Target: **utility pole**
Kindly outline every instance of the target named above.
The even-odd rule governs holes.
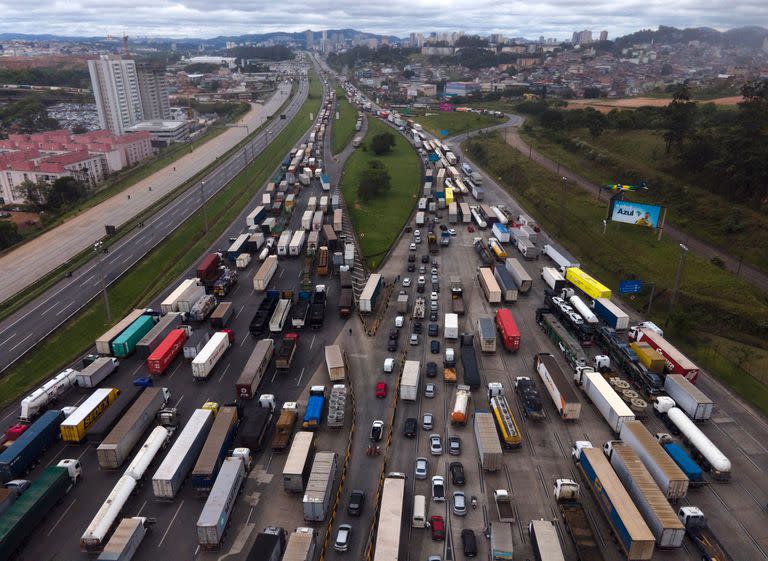
[[[679,246],[681,250],[680,259],[678,263],[673,290],[670,300],[670,306],[665,325],[669,322],[669,318],[675,306],[681,281],[682,273],[684,264],[689,250],[687,246],[681,243]]]
[[[208,224],[207,210],[205,204],[204,188],[205,184],[205,180],[201,180],[200,189],[200,195],[201,207],[203,211],[205,228],[203,233],[207,234],[209,229]]]
[[[102,292],[104,300],[107,317],[107,323],[111,325],[112,321],[111,316],[111,310],[107,290],[103,261],[103,241],[99,241],[94,244],[93,249],[98,258]]]
[[[559,233],[562,234],[564,226],[565,212],[565,205],[566,187],[568,179],[564,175],[562,178],[562,188],[560,210],[560,218]]]

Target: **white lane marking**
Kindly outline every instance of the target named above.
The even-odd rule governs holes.
[[[244,305],[243,304],[237,312],[236,312],[234,317],[237,318],[244,308],[245,304]]]
[[[13,350],[22,344],[30,338],[34,334],[30,333],[23,339],[15,345],[9,349],[9,352]]]
[[[70,307],[75,304],[75,301],[72,301],[68,304],[58,312],[55,314],[57,317],[63,313]]]
[[[181,365],[181,361],[179,361],[173,369],[172,371],[168,377],[169,380],[179,369]]]
[[[219,378],[218,382],[221,383],[222,380],[225,375],[229,369],[231,363],[228,363],[226,367]]]
[[[243,348],[242,347],[248,339],[248,336],[244,336],[239,346],[239,347]]]
[[[90,445],[89,443],[77,458],[77,460],[80,460],[85,453],[87,452],[90,447]]]
[[[170,530],[184,503],[184,500],[182,500],[170,522],[157,547],[160,548],[162,545]]]
[[[178,408],[179,404],[180,404],[184,397],[184,394],[182,394],[182,395],[177,401],[174,406],[176,408]]]
[[[147,504],[147,503],[146,499],[143,504],[135,516],[138,517],[140,516],[143,510]]]
[[[309,349],[310,351],[313,347],[316,337],[316,335],[313,335],[310,345]]]
[[[304,371],[305,373],[305,368],[302,368],[302,370],[300,374],[300,376],[298,380],[296,385],[299,386],[303,377]]]
[[[88,285],[90,282],[95,276],[95,274],[94,274],[90,276],[87,279],[81,283],[81,285]]]
[[[67,509],[63,512],[61,516],[47,534],[47,536],[50,536],[53,531],[54,531],[77,501],[77,499],[74,499]]]
[[[15,337],[16,335],[16,333],[15,332],[1,342],[0,343],[0,347],[2,346],[11,339]]]
[[[58,459],[68,447],[68,445],[65,445],[46,465],[46,467],[49,467],[52,463]]]

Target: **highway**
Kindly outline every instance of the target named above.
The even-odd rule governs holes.
[[[0,348],[4,349],[0,356],[0,372],[9,367],[33,347],[74,315],[101,291],[102,273],[107,286],[112,284],[192,215],[200,210],[202,200],[208,200],[227,184],[252,160],[257,157],[290,121],[301,107],[308,94],[308,82],[302,79],[297,92],[285,111],[286,119],[280,119],[278,115],[268,129],[264,129],[245,145],[220,164],[205,177],[200,188],[194,187],[185,191],[146,220],[143,228],[136,228],[109,249],[109,253],[102,255],[100,259],[96,256],[74,272],[70,278],[64,278],[43,294],[7,318],[0,322]],[[230,245],[223,243],[221,247]]]
[[[304,409],[310,384],[329,384],[323,358],[323,346],[335,341],[345,348],[356,409],[348,408],[344,429],[321,428],[315,432],[315,450],[338,452],[340,472],[345,460],[344,451],[351,438],[352,446],[346,478],[336,477],[340,492],[339,509],[329,529],[333,538],[340,523],[353,524],[352,548],[346,553],[334,553],[331,540],[325,560],[361,559],[371,531],[378,485],[383,471],[403,471],[408,477],[401,538],[401,561],[422,561],[435,553],[443,559],[463,559],[459,536],[462,529],[473,529],[479,541],[478,559],[488,559],[488,543],[481,533],[496,516],[491,496],[494,489],[507,488],[513,496],[516,518],[513,527],[516,559],[533,559],[527,526],[531,519],[555,520],[568,561],[576,560],[575,553],[552,498],[552,485],[557,477],[579,478],[568,453],[574,440],[589,439],[597,446],[612,437],[607,424],[582,394],[582,418],[573,424],[562,423],[532,366],[532,356],[540,351],[554,354],[564,372],[571,372],[557,349],[536,324],[533,311],[542,304],[544,285],[538,274],[548,260],[526,261],[512,248],[511,255],[522,261],[534,281],[532,291],[510,306],[521,332],[521,350],[513,355],[500,348],[494,353],[477,353],[483,383],[501,381],[523,434],[522,448],[504,453],[504,469],[491,474],[480,471],[471,421],[464,427],[447,422],[456,389],[439,376],[431,380],[438,386],[435,398],[423,397],[424,369],[416,402],[397,401],[395,391],[399,366],[392,375],[382,373],[386,356],[436,362],[442,368],[442,355],[430,353],[429,341],[459,347],[443,338],[443,314],[449,310],[448,276],[461,276],[467,312],[460,319],[460,331],[476,331],[477,318],[494,314],[475,280],[479,260],[472,246],[472,238],[489,232],[473,233],[459,223],[448,247],[439,250],[439,336],[427,337],[425,328],[418,345],[407,345],[412,323],[408,313],[396,354],[386,351],[387,334],[394,325],[394,299],[385,290],[379,298],[377,314],[382,323],[374,337],[365,336],[359,316],[343,321],[336,312],[339,290],[336,276],[314,278],[328,286],[330,295],[323,328],[301,331],[298,355],[287,375],[268,371],[258,393],[275,393],[279,402],[298,400]],[[171,503],[155,502],[148,480],[128,501],[123,516],[150,516],[156,521],[134,559],[144,561],[162,558],[243,561],[257,531],[272,524],[291,530],[304,525],[300,495],[284,492],[281,473],[287,454],[275,454],[267,448],[256,455],[256,462],[237,501],[222,549],[214,554],[196,550],[195,522],[204,504],[188,483]],[[768,534],[763,507],[768,501],[768,426],[765,421],[705,373],[698,386],[716,402],[715,416],[701,428],[733,462],[733,479],[724,485],[707,478],[710,485],[691,491],[684,503],[700,506],[734,559],[768,560]],[[68,456],[82,459],[85,479],[50,513],[18,558],[23,561],[86,559],[76,543],[119,475],[99,470],[93,445],[59,445],[48,450],[30,478],[34,480],[42,467]],[[252,263],[228,298],[237,310],[232,325],[237,339],[207,382],[194,383],[188,361],[179,358],[158,382],[170,388],[184,424],[194,409],[209,399],[224,403],[234,398],[234,383],[256,342],[246,331],[261,298],[251,287],[256,265]],[[448,495],[459,489],[452,484],[446,465],[461,460],[466,474],[465,494],[478,496],[479,506],[462,517],[450,513],[450,505],[432,502],[428,481],[415,481],[413,469],[416,456],[429,457],[429,475],[446,475]],[[529,375],[539,387],[547,418],[538,424],[524,418],[512,387],[515,376]],[[386,281],[416,297],[416,287],[402,288],[402,278],[419,276],[405,271],[412,236],[403,234],[380,271]],[[428,529],[410,528],[413,494],[427,496],[427,516],[439,514],[447,518],[447,542],[432,542]],[[583,498],[607,561],[623,560],[593,499],[585,489]],[[280,268],[269,288],[296,290],[303,258],[280,258]],[[146,371],[142,361],[132,356],[104,383],[124,388]],[[431,431],[442,435],[444,449],[448,435],[461,437],[461,456],[430,455],[427,439]],[[490,178],[484,176],[485,202],[521,209],[514,199]],[[419,429],[414,440],[403,437],[404,418],[422,416],[426,411],[435,414],[434,430]],[[386,422],[381,456],[367,456],[370,425],[375,418]],[[699,557],[688,540],[682,549],[656,552],[655,561],[697,561]],[[363,489],[367,499],[361,517],[350,517],[345,511],[351,489]],[[309,196],[319,196],[319,185],[300,190],[289,228],[297,227]],[[257,196],[211,249],[223,246],[229,238],[245,229],[244,217],[257,201]],[[470,412],[489,408],[483,389],[472,392]],[[0,413],[0,426],[7,429],[18,413],[18,403]],[[88,392],[74,389],[58,405],[79,404]],[[195,273],[192,266],[151,304],[155,307],[181,280]],[[385,399],[374,398],[374,384],[385,380],[389,389]],[[644,421],[651,432],[666,430],[658,419],[651,415]],[[328,525],[313,525],[322,544]],[[335,168],[330,184],[336,189],[339,168]],[[420,257],[427,252],[424,241],[415,253]],[[349,235],[349,220],[345,217],[344,231]],[[442,211],[441,223],[447,223],[447,211]],[[551,240],[544,232],[539,245]],[[150,478],[158,461],[148,471]]]

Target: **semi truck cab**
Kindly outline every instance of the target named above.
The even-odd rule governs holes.
[[[571,451],[572,457],[574,461],[578,461],[580,459],[582,450],[588,448],[593,448],[591,441],[576,441]]]
[[[63,468],[67,470],[69,476],[73,483],[76,483],[78,479],[82,473],[82,469],[80,461],[76,459],[64,459],[58,462],[57,467]]]

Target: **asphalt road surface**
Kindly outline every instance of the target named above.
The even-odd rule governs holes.
[[[94,258],[75,271],[71,277],[63,279],[40,296],[4,320],[0,324],[0,373],[7,368],[99,294],[102,284],[102,273],[108,286],[114,282],[192,215],[200,210],[202,199],[206,201],[232,180],[249,162],[260,154],[269,142],[286,126],[301,107],[308,93],[308,82],[303,78],[297,93],[285,111],[287,118],[283,120],[277,118],[269,128],[264,130],[205,177],[202,188],[193,187],[181,194],[145,221],[143,228],[136,228],[109,249],[109,253]]]

